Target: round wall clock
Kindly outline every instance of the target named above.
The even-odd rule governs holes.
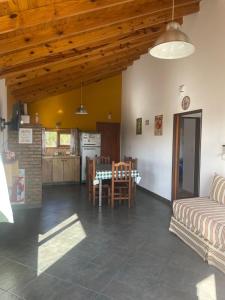
[[[180,105],[182,105],[182,109],[185,110],[187,110],[190,106],[190,97],[189,96],[185,96],[182,100],[182,104]]]

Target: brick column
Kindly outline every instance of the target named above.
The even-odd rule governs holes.
[[[26,205],[33,207],[40,206],[42,201],[42,128],[39,126],[26,125],[28,126],[22,126],[25,128],[33,128],[33,144],[18,144],[18,138],[19,132],[10,130],[8,132],[8,146],[9,150],[15,152],[17,158],[19,162],[19,169],[25,169],[25,197]]]

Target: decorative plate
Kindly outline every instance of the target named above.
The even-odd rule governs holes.
[[[181,105],[183,110],[187,110],[190,106],[190,97],[189,96],[185,96],[182,100],[182,104]]]

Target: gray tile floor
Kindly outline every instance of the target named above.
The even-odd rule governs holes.
[[[44,203],[43,208],[24,211],[20,210],[15,213],[16,222],[14,225],[8,224],[0,224],[0,299],[57,300],[97,299],[102,300],[112,299],[131,300],[154,299],[165,300],[189,300],[193,299],[206,300],[225,300],[225,276],[219,271],[203,262],[201,258],[175,236],[168,232],[171,210],[168,205],[150,196],[142,191],[137,191],[136,206],[129,210],[125,205],[113,210],[104,206],[102,212],[88,204],[85,188],[78,186],[60,186],[44,188]]]

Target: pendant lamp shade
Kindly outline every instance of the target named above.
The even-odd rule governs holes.
[[[79,107],[77,109],[75,113],[75,114],[80,115],[87,115],[88,113],[83,104],[82,105],[83,95],[83,86],[81,82],[81,103]]]
[[[84,106],[81,104],[77,109],[75,113],[79,115],[87,115],[88,113]]]
[[[185,33],[181,31],[181,27],[179,23],[175,22],[171,22],[167,24],[166,32],[161,35],[157,40],[153,48],[150,49],[150,54],[154,57],[162,59],[176,59],[183,58],[189,56],[194,53],[195,49],[194,45],[193,45],[188,37]]]

